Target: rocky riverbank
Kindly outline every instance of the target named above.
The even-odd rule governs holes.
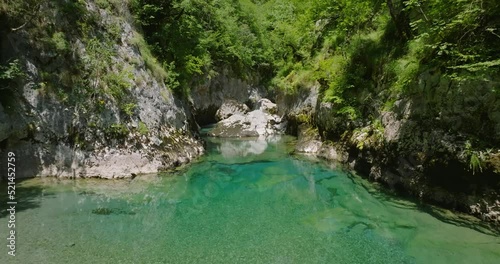
[[[480,148],[481,142],[497,142],[500,134],[499,121],[494,111],[498,110],[497,100],[494,94],[488,93],[488,84],[479,82],[462,86],[462,91],[447,89],[451,83],[444,78],[434,75],[422,74],[420,83],[426,83],[425,87],[434,89],[437,97],[423,97],[419,94],[396,101],[392,110],[366,112],[366,119],[351,120],[340,114],[336,114],[335,104],[322,102],[315,88],[292,96],[283,94],[278,96],[279,113],[285,114],[290,126],[287,131],[298,136],[296,153],[305,153],[344,164],[370,179],[382,183],[392,190],[415,197],[426,203],[430,203],[472,214],[497,226],[500,224],[500,212],[498,204],[500,200],[500,177],[499,149]],[[492,113],[487,117],[479,111],[472,110],[490,108]],[[436,101],[446,98],[453,101],[436,105]],[[489,124],[482,123],[481,118],[489,118]],[[481,136],[481,140],[472,142],[469,138],[475,138]]]

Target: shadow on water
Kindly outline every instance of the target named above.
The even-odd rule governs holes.
[[[500,236],[500,230],[498,226],[494,226],[494,224],[485,223],[476,218],[471,216],[458,214],[438,207],[422,203],[418,205],[418,210],[427,213],[437,219],[443,222],[457,226],[468,228],[482,233],[488,235],[496,236]]]
[[[15,205],[16,213],[26,210],[40,207],[41,197],[50,197],[54,195],[53,193],[47,191],[44,187],[40,186],[24,186],[23,187],[21,183],[26,180],[16,180],[15,201],[18,203]],[[9,212],[6,210],[11,206],[6,203],[9,201],[7,193],[8,193],[8,181],[1,181],[0,184],[1,195],[0,196],[0,206],[2,209],[0,212],[0,218],[8,217]]]
[[[392,192],[380,186],[378,186],[375,193],[373,190],[368,190],[372,195],[378,199],[391,204],[391,206],[403,209],[413,209],[430,215],[438,220],[455,226],[467,228],[474,230],[487,235],[500,236],[500,229],[488,223],[482,221],[475,217],[458,212],[438,207],[419,200],[414,197],[405,194]]]
[[[482,233],[487,235],[500,236],[500,229],[490,224],[483,222],[476,218],[462,213],[445,209],[425,203],[414,197],[407,194],[394,191],[383,187],[375,183],[367,183],[365,184],[361,183],[362,177],[355,174],[347,170],[346,173],[353,183],[361,186],[374,197],[378,200],[400,209],[417,210],[426,213],[439,220],[446,223],[460,227],[468,228]]]

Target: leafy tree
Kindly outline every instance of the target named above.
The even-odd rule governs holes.
[[[166,1],[144,0],[133,0],[131,4],[131,8],[143,30],[146,38],[154,54],[164,64],[172,63],[179,74],[178,78],[182,86],[186,87],[193,77],[207,74],[211,75],[216,74],[217,67],[229,63],[239,75],[244,75],[245,69],[250,69],[255,67],[264,60],[262,54],[263,46],[261,42],[262,37],[253,17],[247,14],[237,0],[176,0]]]

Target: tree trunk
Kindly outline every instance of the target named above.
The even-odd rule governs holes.
[[[412,36],[411,28],[410,28],[408,15],[406,13],[403,9],[403,3],[399,0],[395,0],[398,1],[397,5],[392,1],[394,0],[387,0],[387,5],[389,9],[392,20],[395,25],[399,35],[405,40],[409,40]]]

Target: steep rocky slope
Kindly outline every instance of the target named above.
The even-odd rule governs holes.
[[[9,6],[1,18],[3,27],[1,33],[1,64],[20,71],[18,75],[2,79],[0,94],[0,156],[5,157],[7,152],[13,151],[17,158],[17,177],[51,176],[66,177],[101,177],[106,178],[127,177],[139,173],[152,173],[188,162],[203,153],[203,147],[196,135],[196,125],[186,104],[173,96],[165,81],[168,76],[151,56],[141,36],[135,28],[125,3],[101,1],[41,1],[23,6]],[[27,11],[34,17],[23,16]],[[19,19],[27,19],[25,26]]]

